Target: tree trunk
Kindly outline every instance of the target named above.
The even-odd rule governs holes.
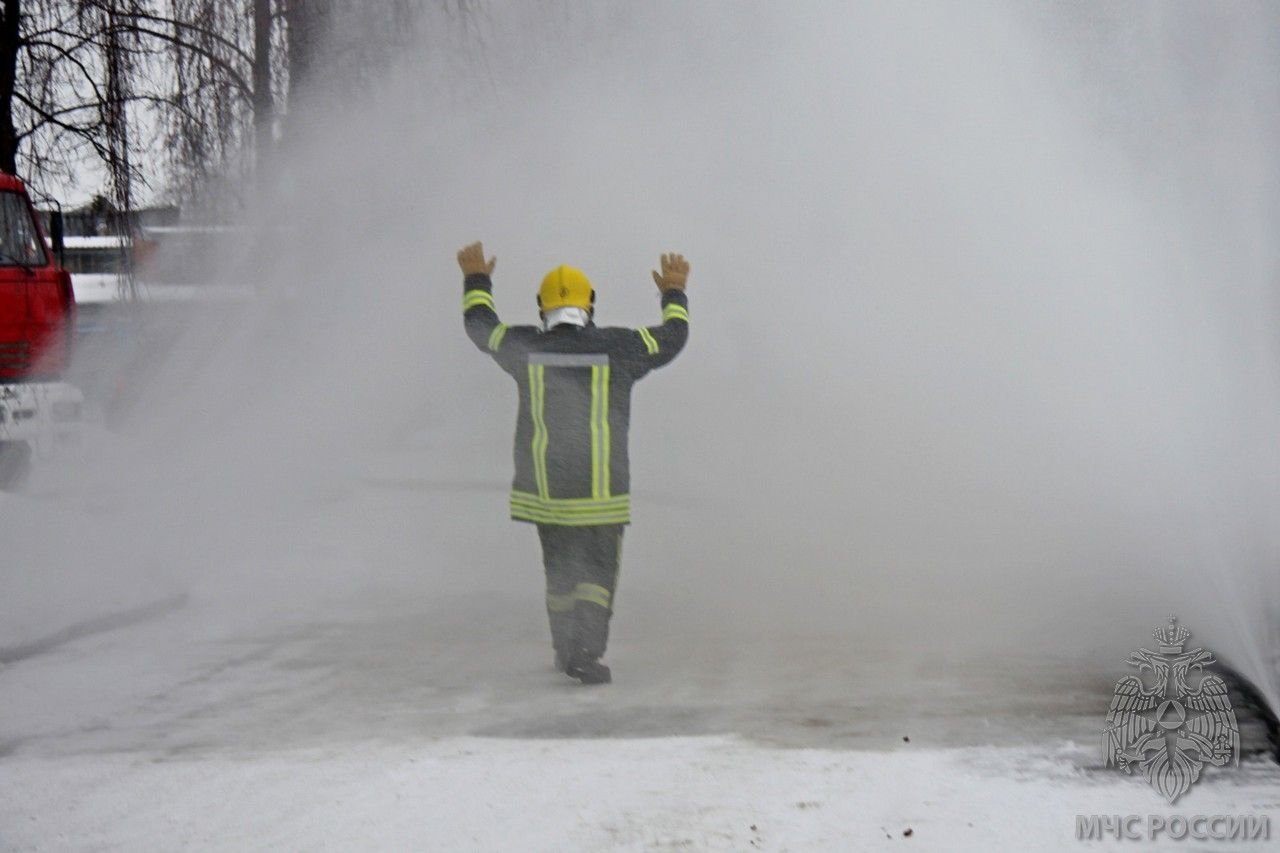
[[[106,37],[103,59],[105,102],[101,107],[103,140],[108,157],[106,162],[115,212],[113,226],[114,233],[129,234],[132,212],[132,185],[133,169],[131,163],[127,106],[131,93],[133,75],[130,54],[126,51],[127,35],[121,30],[122,16],[118,0],[109,0],[103,8]]]
[[[253,0],[254,30],[253,60],[251,69],[253,90],[252,103],[254,115],[254,172],[261,177],[266,172],[274,143],[275,121],[275,110],[272,89],[272,50],[273,0]]]
[[[21,0],[3,0],[3,19],[0,23],[0,170],[12,174],[17,173],[17,154],[19,142],[13,119],[13,101],[15,92],[17,61],[20,45],[21,21]]]
[[[291,111],[305,103],[308,88],[313,84],[319,60],[318,54],[331,21],[333,0],[287,0],[288,101]]]

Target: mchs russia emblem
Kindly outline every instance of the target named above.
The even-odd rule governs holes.
[[[1103,737],[1105,766],[1116,766],[1130,774],[1136,769],[1172,804],[1196,782],[1204,765],[1239,765],[1240,737],[1236,717],[1229,700],[1228,689],[1223,679],[1205,670],[1215,660],[1210,652],[1200,648],[1185,652],[1183,648],[1192,633],[1171,618],[1168,625],[1153,630],[1159,652],[1139,648],[1126,662],[1140,671],[1117,681]]]

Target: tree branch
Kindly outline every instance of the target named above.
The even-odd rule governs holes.
[[[252,88],[245,80],[242,75],[223,58],[192,45],[177,37],[161,32],[144,28],[135,28],[133,31],[196,53],[223,71],[229,81],[247,97],[252,97]]]

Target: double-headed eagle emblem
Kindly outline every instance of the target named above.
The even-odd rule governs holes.
[[[1220,766],[1239,763],[1239,729],[1223,679],[1204,670],[1214,659],[1211,653],[1201,648],[1182,651],[1192,632],[1176,624],[1176,617],[1171,617],[1168,625],[1154,629],[1153,636],[1159,645],[1159,653],[1142,648],[1130,655],[1127,663],[1138,668],[1140,674],[1127,676],[1117,681],[1103,738],[1104,765],[1116,766],[1130,774],[1136,768],[1172,804],[1196,782],[1205,763]],[[1200,674],[1195,686],[1188,682],[1193,672]]]

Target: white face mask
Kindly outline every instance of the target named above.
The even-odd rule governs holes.
[[[572,325],[584,328],[590,321],[590,311],[579,307],[566,306],[553,309],[544,313],[543,324],[545,330],[549,330],[558,325]]]

